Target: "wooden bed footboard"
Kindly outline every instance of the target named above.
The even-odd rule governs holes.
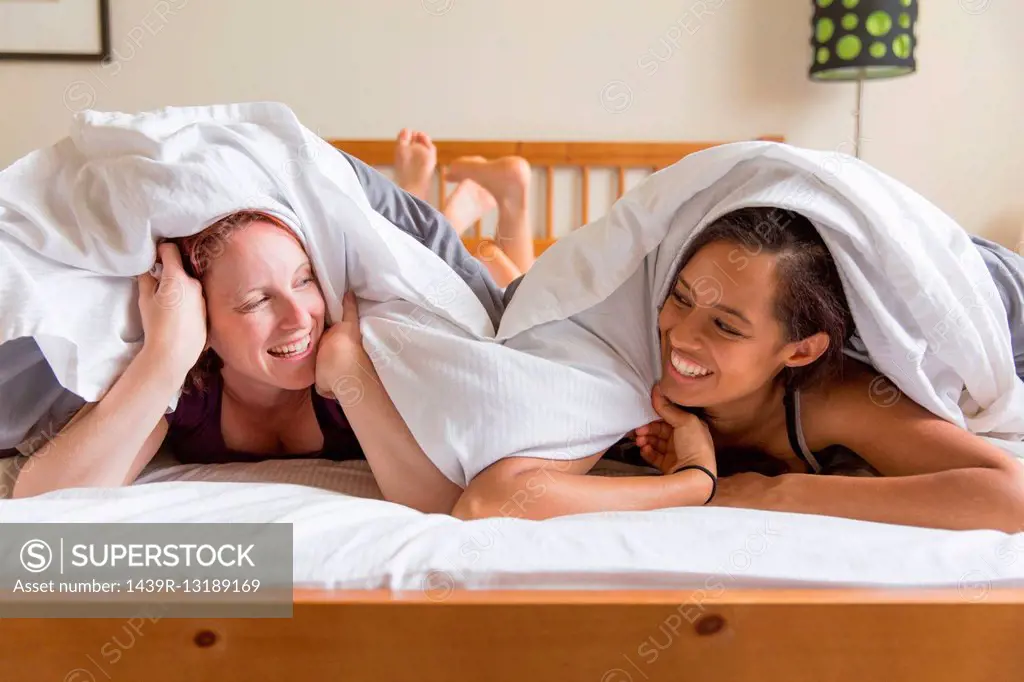
[[[1018,638],[1024,629],[1024,590],[972,585],[950,590],[768,589],[726,589],[710,580],[707,589],[679,591],[457,591],[440,584],[417,594],[296,590],[291,619],[80,619],[0,620],[0,665],[4,680],[128,681],[229,680],[454,681],[517,682],[543,680],[602,682],[638,682],[650,680],[822,682],[904,681],[957,682],[1020,680],[1024,653]]]

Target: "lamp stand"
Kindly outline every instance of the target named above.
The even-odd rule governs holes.
[[[854,144],[855,158],[860,159],[861,130],[862,118],[863,88],[863,78],[857,78],[856,83],[856,99],[855,122],[855,139]]]

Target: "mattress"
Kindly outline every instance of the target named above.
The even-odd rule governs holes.
[[[966,600],[979,599],[996,587],[1024,587],[1024,532],[1013,534],[991,531],[941,531],[812,515],[723,508],[681,508],[650,512],[583,514],[538,522],[509,518],[463,521],[445,515],[425,514],[383,501],[365,462],[282,460],[253,464],[183,465],[161,457],[130,487],[107,489],[69,489],[27,499],[0,500],[0,522],[259,522],[292,524],[294,536],[294,585],[299,588],[424,590],[428,597],[442,599],[453,589],[691,589],[712,595],[730,588],[771,587],[945,587],[958,589]],[[610,461],[597,474],[628,475],[637,471]]]

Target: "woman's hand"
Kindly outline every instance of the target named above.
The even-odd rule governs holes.
[[[317,349],[316,370],[316,390],[323,396],[334,397],[339,385],[347,379],[357,379],[361,365],[365,366],[370,360],[363,347],[356,296],[349,290],[342,300],[342,318],[326,330]]]
[[[205,348],[207,340],[206,309],[201,283],[188,275],[183,268],[180,252],[174,243],[165,242],[158,245],[158,262],[162,265],[159,279],[148,273],[139,276],[139,305],[144,335],[144,347],[152,351],[172,368],[184,375],[192,368]]]
[[[688,465],[701,465],[717,477],[717,470],[713,440],[707,427],[698,417],[683,410],[668,401],[661,392],[659,387],[655,386],[652,392],[652,406],[663,419],[636,429],[636,438],[642,457],[665,474],[671,474]]]

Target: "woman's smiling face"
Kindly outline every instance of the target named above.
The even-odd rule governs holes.
[[[679,405],[704,408],[725,404],[752,394],[771,380],[788,361],[797,344],[786,343],[783,329],[775,315],[776,255],[766,253],[754,255],[739,245],[726,241],[715,241],[704,246],[685,264],[659,314],[659,326],[663,367],[660,385],[665,397]]]
[[[324,329],[325,303],[304,248],[291,233],[269,221],[258,220],[232,233],[203,280],[209,324],[209,344],[223,362],[225,369],[254,381],[288,390],[308,389],[315,381],[316,348]]]

